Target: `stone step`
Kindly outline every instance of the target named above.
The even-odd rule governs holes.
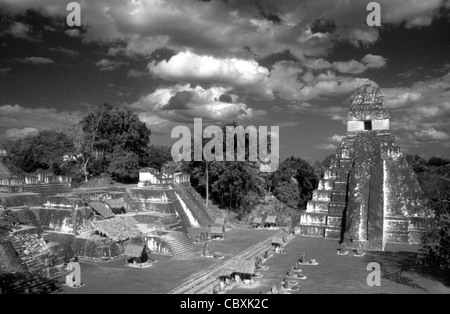
[[[170,251],[174,255],[178,255],[186,253],[195,250],[195,247],[185,233],[174,231],[176,232],[172,232],[165,238],[169,246]]]

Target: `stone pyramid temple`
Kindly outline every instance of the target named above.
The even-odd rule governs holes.
[[[380,89],[371,85],[363,85],[354,91],[347,119],[347,133],[331,162],[330,168],[325,172],[324,178],[320,181],[318,189],[314,191],[312,200],[308,202],[307,209],[301,216],[300,225],[300,233],[304,235],[338,239],[345,242],[350,247],[355,247],[362,243],[365,248],[371,250],[385,250],[388,243],[404,243],[408,244],[419,243],[421,234],[427,223],[427,212],[421,201],[422,193],[414,172],[410,169],[405,158],[390,131],[390,121]]]

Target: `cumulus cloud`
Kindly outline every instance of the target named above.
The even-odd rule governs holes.
[[[334,144],[322,144],[314,146],[318,149],[323,150],[336,150],[337,148],[338,147]]]
[[[335,143],[341,143],[343,138],[346,136],[343,136],[335,134],[336,135],[334,135],[328,139],[330,140],[328,141]]]
[[[31,128],[27,127],[28,128],[16,129],[18,128],[7,129],[5,132],[5,134],[6,138],[14,140],[27,137],[27,136],[36,135],[39,131],[39,130],[35,128]]]
[[[0,68],[0,74],[4,74],[10,71],[11,69],[11,67],[6,67],[8,68]]]
[[[177,53],[168,60],[163,60],[159,62],[153,61],[148,66],[149,72],[154,76],[169,81],[197,84],[210,84],[222,86],[263,99],[272,100],[276,97],[289,101],[290,110],[302,110],[310,107],[309,100],[348,93],[363,84],[370,83],[377,84],[365,78],[358,78],[336,74],[331,69],[337,68],[340,72],[356,74],[364,71],[369,68],[378,68],[384,66],[386,61],[383,57],[369,54],[364,57],[361,62],[354,61],[359,65],[358,71],[350,68],[349,62],[331,63],[323,59],[294,61],[278,61],[269,69],[260,65],[257,61],[251,59],[223,58],[196,54],[190,51]],[[313,74],[311,69],[316,70]],[[322,70],[318,74],[317,70]]]
[[[24,23],[18,22],[14,22],[5,32],[5,34],[8,34],[14,37],[31,41],[37,41],[37,39],[30,36],[31,31],[32,33],[32,28],[31,26]]]
[[[392,109],[399,108],[415,103],[420,100],[422,95],[418,92],[414,92],[409,90],[404,90],[397,88],[390,89],[384,89],[383,92],[385,96],[386,104],[387,108]]]
[[[449,139],[447,137],[450,132],[450,125],[447,123],[450,118],[450,73],[444,76],[417,82],[408,87],[384,89],[383,92],[386,96],[386,104],[391,114],[391,126],[404,138],[408,138],[410,143],[432,141],[444,141]]]
[[[73,112],[59,111],[54,108],[36,108],[24,107],[17,104],[15,105],[6,105],[0,106],[0,137],[8,137],[13,138],[31,134],[37,130],[41,130],[50,128],[57,129],[63,129],[67,124],[70,119],[73,119],[73,114],[80,114],[77,112]]]
[[[49,51],[60,53],[66,55],[70,57],[75,58],[79,56],[79,52],[74,50],[61,47],[55,47],[53,48],[49,48]]]
[[[28,58],[20,59],[20,62],[25,63],[36,65],[44,65],[56,63],[52,59],[48,58],[40,57],[30,57]]]
[[[129,69],[128,73],[127,71],[127,76],[130,77],[144,77],[148,75],[149,73],[145,71],[141,71],[133,69]]]
[[[363,57],[361,61],[369,68],[381,68],[385,66],[386,64],[386,60],[384,57],[377,55],[368,54],[364,57]]]
[[[371,83],[375,85],[377,83],[365,78],[356,78],[337,75],[330,71],[323,73],[315,74],[310,71],[305,72],[302,68],[293,61],[280,61],[274,65],[270,77],[268,88],[282,98],[288,100],[295,100],[301,102],[306,102],[312,99],[318,99],[338,95],[345,94],[364,84]]]
[[[346,41],[356,45],[369,45],[379,40],[379,29],[365,26],[364,20],[367,14],[365,2],[357,0],[336,0],[331,3],[327,0],[285,0],[277,2],[266,0],[256,2],[236,0],[220,1],[152,0],[147,1],[139,0],[128,1],[118,0],[100,0],[83,2],[83,26],[87,28],[82,37],[85,42],[98,41],[115,46],[115,53],[134,54],[149,54],[156,49],[164,47],[179,51],[190,47],[195,53],[225,57],[249,55],[247,47],[252,47],[252,52],[260,56],[265,56],[288,49],[299,58],[306,54],[310,56],[321,56],[327,53],[337,42]],[[382,9],[382,20],[384,25],[406,23],[407,27],[422,27],[430,24],[442,3],[441,0],[420,1],[414,0],[379,0]],[[8,14],[22,13],[29,9],[36,9],[46,16],[67,17],[66,3],[56,0],[32,0],[22,1],[0,0],[4,12]],[[71,36],[80,36],[79,30],[70,30],[65,33]],[[27,29],[18,27],[17,35],[25,33]]]
[[[68,29],[70,30],[66,30],[65,32],[68,36],[73,37],[77,37],[81,36],[81,32],[77,29]]]
[[[219,83],[231,86],[248,86],[260,84],[266,80],[269,75],[269,69],[260,66],[255,60],[246,60],[235,58],[217,58],[210,56],[198,55],[186,50],[186,52],[181,52],[174,56],[168,61],[164,60],[158,63],[154,62],[150,63],[148,68],[151,73],[156,76],[166,80],[179,81],[193,81],[213,83]]]
[[[352,61],[342,62],[333,62],[332,66],[338,70],[339,72],[344,73],[356,74],[363,73],[367,68],[365,65],[360,62],[355,60],[350,60]]]
[[[423,130],[415,133],[415,136],[417,140],[422,141],[444,141],[450,139],[450,136],[444,132],[436,130],[437,129],[431,128],[429,129]]]
[[[378,69],[383,67],[386,65],[386,61],[385,57],[369,54],[361,59],[361,62],[355,60],[351,60],[346,62],[334,62],[330,65],[342,73],[359,74],[364,72],[369,69]]]
[[[433,17],[437,15],[439,7],[446,2],[439,0],[420,1],[414,0],[409,0],[404,2],[404,6],[399,4],[403,1],[383,1],[380,3],[383,9],[382,18],[388,23],[393,23],[406,22],[406,26],[411,28],[414,27],[422,27],[430,25]],[[447,8],[450,8],[450,6],[447,2]]]
[[[96,66],[100,68],[101,71],[113,71],[117,69],[126,64],[125,62],[119,61],[110,60],[106,59],[102,59],[96,63]]]
[[[308,110],[310,110],[314,107],[312,104],[305,102],[301,103],[295,102],[291,102],[287,104],[286,107],[288,111],[296,112],[300,112]]]
[[[213,87],[206,89],[200,86],[191,87],[191,84],[182,85],[178,84],[170,87],[161,87],[155,90],[154,92],[143,97],[134,103],[130,104],[129,107],[137,111],[141,120],[149,123],[149,126],[156,121],[160,127],[166,127],[178,123],[192,123],[194,118],[202,118],[208,122],[228,121],[255,118],[266,114],[265,111],[251,109],[244,103],[240,102],[237,96],[229,93],[232,89],[221,87]],[[224,94],[228,95],[225,102],[222,96]]]

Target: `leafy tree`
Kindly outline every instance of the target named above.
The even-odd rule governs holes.
[[[204,196],[206,195],[207,203],[210,199],[217,203],[227,207],[241,215],[248,210],[253,202],[252,199],[260,199],[266,192],[266,182],[268,182],[259,170],[260,163],[255,161],[249,161],[249,138],[247,133],[245,141],[245,161],[237,161],[237,141],[236,134],[234,143],[235,161],[191,161],[188,168],[191,175],[191,182],[195,189]],[[238,127],[237,123],[233,122],[222,125],[223,139],[223,155],[226,156],[226,126]],[[203,147],[211,140],[209,139],[203,139]],[[258,197],[253,196],[258,195]]]
[[[213,197],[223,205],[228,205],[228,208],[238,213],[242,216],[245,212],[249,210],[253,202],[249,202],[253,195],[258,194],[260,199],[265,191],[264,187],[260,188],[264,181],[259,175],[260,172],[258,164],[244,161],[239,162],[236,161],[232,162],[225,162],[221,170],[218,180],[213,183]]]
[[[103,104],[98,107],[92,112],[91,112],[80,121],[83,131],[89,138],[93,138],[93,147],[96,152],[106,158],[113,153],[114,149],[120,148],[126,151],[134,152],[140,159],[140,163],[144,161],[145,155],[151,132],[144,123],[139,120],[138,116],[128,109],[124,108],[116,108],[107,104]]]
[[[6,164],[8,164],[25,172],[29,173],[33,172],[38,168],[36,160],[34,155],[32,151],[32,141],[31,137],[27,137],[22,139],[6,141],[4,144],[4,148],[7,152],[7,156],[5,160]]]
[[[147,152],[146,161],[145,163],[150,167],[160,170],[165,163],[172,161],[171,151],[171,147],[162,145],[154,146],[156,145],[152,145],[148,147]]]
[[[409,165],[416,173],[420,173],[429,171],[428,166],[428,164],[426,160],[417,155],[406,155],[406,159]]]
[[[296,183],[298,190],[298,196],[297,208],[305,208],[307,201],[311,199],[313,190],[317,188],[319,180],[315,173],[314,169],[310,166],[308,162],[300,158],[290,157],[282,163],[279,168],[275,173],[273,177],[273,187],[274,185],[273,193],[280,201],[292,204],[297,200],[292,193],[296,190],[291,185]],[[285,187],[289,191],[283,191]]]
[[[417,156],[407,156],[409,162],[413,169],[417,174],[425,199],[425,204],[434,214],[434,218],[431,220],[430,225],[422,239],[423,249],[419,257],[419,261],[425,264],[437,266],[446,271],[450,271],[450,165],[445,159],[433,157],[427,162],[423,158]]]
[[[71,155],[72,159],[77,162],[87,182],[90,175],[98,175],[112,169],[114,170],[114,177],[120,180],[132,180],[135,174],[127,171],[122,159],[125,155],[131,158],[130,162],[134,163],[137,155],[138,164],[136,169],[145,165],[147,154],[147,146],[151,132],[146,126],[131,110],[123,108],[116,108],[107,104],[102,104],[81,119],[78,127],[73,125],[69,133],[75,144],[75,148]],[[114,157],[121,157],[120,164]],[[110,167],[110,163],[114,161],[114,165]],[[134,154],[127,154],[124,152],[129,152]]]
[[[176,162],[172,160],[171,160],[162,165],[161,170],[165,173],[172,174],[178,172],[182,172],[185,166],[183,162]]]
[[[428,161],[428,165],[431,166],[438,167],[445,166],[450,164],[450,160],[438,157],[431,157]]]
[[[20,224],[18,220],[14,215],[12,211],[8,209],[4,210],[3,207],[1,211],[0,209],[0,236],[5,236],[9,234],[9,232],[13,230],[15,226],[21,225]]]
[[[117,181],[124,182],[131,182],[136,180],[139,176],[139,156],[135,153],[131,151],[126,151],[120,148],[118,148],[113,150],[112,159],[108,166],[108,170],[111,174],[112,178]]]
[[[432,221],[431,226],[423,238],[424,251],[421,257],[421,261],[426,263],[438,265],[441,269],[450,271],[450,179],[447,177],[443,177],[436,173],[425,173],[420,176],[423,190],[427,200],[427,205],[435,212],[435,219]]]
[[[294,178],[295,174],[294,170],[290,171],[286,170],[287,171],[279,171],[275,172],[272,178],[275,187],[273,193],[277,198],[279,200],[288,206],[293,208],[297,208],[300,200],[300,192],[297,180]]]
[[[13,141],[9,141],[4,145],[8,155],[7,158],[8,162],[14,166],[19,168],[28,173],[34,172],[38,169],[50,170],[55,174],[59,174],[63,173],[62,167],[65,161],[64,159],[66,155],[74,149],[74,145],[70,138],[66,134],[52,130],[43,130],[36,135]]]
[[[45,130],[40,132],[32,139],[32,143],[34,158],[38,163],[38,167],[44,169],[52,169],[54,173],[60,172],[60,168],[64,161],[64,158],[66,154],[74,149],[74,144],[66,134],[62,133],[52,130]]]
[[[67,117],[67,123],[64,131],[72,140],[74,144],[74,150],[69,155],[70,159],[68,162],[73,162],[77,164],[84,177],[84,181],[87,183],[92,172],[92,168],[91,163],[95,162],[96,152],[94,147],[100,124],[103,118],[103,111],[99,111],[101,112],[91,116],[89,120],[85,120],[82,127],[81,120],[71,116]],[[104,107],[98,107],[96,111],[107,109]]]
[[[335,154],[331,154],[327,156],[322,162],[318,161],[314,164],[314,169],[319,178],[323,178],[326,170],[328,170],[330,166],[332,161],[335,157]]]

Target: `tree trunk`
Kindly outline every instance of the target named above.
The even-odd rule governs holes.
[[[89,174],[87,170],[87,164],[88,166],[89,159],[82,164],[82,168],[85,178],[85,179],[86,184],[89,180]]]
[[[85,170],[84,169],[85,183],[88,183],[89,180],[87,171]]]

